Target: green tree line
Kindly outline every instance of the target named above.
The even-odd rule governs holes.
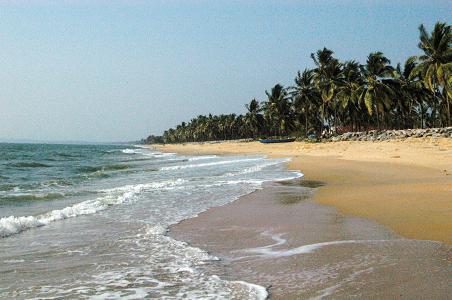
[[[318,137],[327,134],[342,133],[348,131],[362,131],[374,129],[396,129],[442,127],[451,126],[452,94],[452,73],[451,26],[446,23],[437,22],[430,34],[422,24],[419,28],[419,47],[422,55],[410,57],[404,63],[393,66],[388,58],[381,52],[374,52],[369,54],[365,63],[361,64],[354,60],[341,61],[334,56],[334,52],[326,48],[321,49],[311,55],[315,68],[299,71],[292,86],[285,87],[277,84],[266,92],[267,99],[261,102],[255,99],[245,105],[247,112],[242,115],[231,114],[199,116],[165,131],[162,137],[156,140],[169,143],[220,140],[277,136],[288,136],[305,137],[313,135]]]

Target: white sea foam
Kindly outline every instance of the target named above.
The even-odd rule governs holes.
[[[277,178],[273,180],[277,182],[283,181],[292,180],[294,179],[303,177],[304,175],[303,173],[296,171],[292,171],[292,175],[294,176],[287,177]]]
[[[250,167],[248,167],[238,172],[230,172],[225,175],[228,176],[236,176],[254,173],[262,171],[265,168],[276,165],[289,162],[291,158],[285,158],[287,159],[269,160],[264,160],[263,163],[258,164]]]
[[[252,179],[238,179],[236,180],[221,180],[214,183],[208,184],[203,184],[196,186],[199,188],[219,187],[223,186],[232,185],[246,184],[249,185],[254,188],[259,188],[265,181],[266,180]]]
[[[70,247],[61,249],[61,255],[96,255],[97,246],[101,247],[101,252],[112,256],[106,259],[103,254],[95,261],[99,267],[82,276],[75,274],[73,281],[51,281],[45,286],[23,287],[21,292],[24,298],[51,298],[134,299],[152,297],[163,299],[267,299],[268,293],[264,287],[242,281],[229,281],[204,273],[199,267],[217,258],[203,250],[173,239],[166,235],[169,226],[198,214],[214,206],[220,206],[231,202],[241,196],[260,188],[265,181],[287,179],[299,176],[295,173],[285,171],[279,168],[272,169],[266,168],[287,161],[282,159],[270,160],[258,156],[234,157],[201,156],[197,157],[177,156],[172,153],[160,153],[146,149],[137,148],[133,149],[121,149],[131,158],[150,157],[151,165],[156,165],[156,172],[146,172],[150,165],[147,160],[143,165],[143,172],[129,174],[123,177],[109,178],[99,183],[103,189],[107,186],[116,186],[118,182],[129,185],[100,191],[96,199],[81,202],[65,208],[34,216],[10,217],[0,219],[0,238],[32,228],[46,225],[52,222],[82,215],[87,215],[102,211],[114,223],[119,222],[118,226],[111,226],[104,228],[106,237],[100,236],[100,244],[93,243],[86,249],[81,249],[70,241]],[[94,217],[85,219],[80,225],[95,229],[99,224]],[[112,251],[103,249],[105,242],[112,243]],[[50,230],[43,230],[42,235],[53,234]],[[154,183],[138,184],[151,179]],[[131,230],[122,235],[124,227]],[[14,291],[10,291],[2,295],[13,295]],[[134,203],[126,207],[119,204]],[[114,209],[106,209],[110,206],[118,206]],[[174,180],[174,176],[185,179]],[[187,168],[187,172],[179,171]],[[70,238],[78,239],[77,235]],[[124,160],[124,154],[119,157]]]
[[[160,158],[166,157],[173,156],[176,154],[174,153],[169,153],[155,152],[148,149],[142,148],[136,148],[134,149],[128,148],[126,149],[122,149],[121,152],[125,154],[134,154],[132,155],[138,154],[149,157]]]
[[[166,233],[168,229],[161,225],[156,225],[151,227],[150,227],[146,229],[146,235],[162,235]]]
[[[265,163],[246,168],[238,173],[239,174],[246,174],[258,172],[267,167],[268,167],[280,164],[280,162],[278,161],[271,161]]]
[[[177,154],[173,153],[151,153],[153,154],[142,153],[145,155],[153,155],[153,156],[158,158],[167,157],[174,156]]]
[[[386,242],[388,240],[345,240],[331,241],[312,244],[304,245],[295,248],[287,249],[274,250],[273,248],[280,246],[286,243],[286,239],[282,238],[282,234],[277,234],[275,235],[271,235],[271,237],[276,243],[260,247],[244,249],[239,251],[242,252],[256,254],[255,256],[266,259],[286,257],[295,255],[311,253],[321,248],[334,245],[350,244],[365,243]],[[250,256],[237,258],[240,259],[247,258]],[[262,235],[267,235],[269,234],[264,232]]]
[[[127,154],[137,154],[142,152],[138,149],[132,149],[128,148],[126,149],[122,149],[121,152]]]
[[[268,295],[266,289],[261,286],[242,281],[226,281],[215,275],[209,275],[199,271],[196,267],[208,261],[219,259],[201,249],[191,246],[184,242],[175,240],[163,234],[165,231],[163,226],[145,225],[136,237],[134,252],[127,255],[137,255],[148,263],[152,262],[154,267],[158,268],[160,273],[164,270],[166,276],[159,278],[155,276],[151,268],[139,264],[134,267],[127,266],[104,272],[94,276],[93,280],[96,284],[96,295],[90,299],[130,299],[145,298],[157,294],[159,299],[248,299],[264,300]],[[58,287],[58,294],[62,296],[74,294],[74,288]],[[165,293],[165,288],[174,286],[174,283],[178,285],[176,293],[169,295]],[[117,287],[114,291],[107,287]],[[163,264],[160,258],[165,258]],[[162,294],[156,293],[158,289]],[[89,294],[89,289],[84,292]],[[154,249],[150,253],[149,249]]]
[[[12,259],[10,260],[5,260],[2,262],[9,264],[13,264],[22,263],[26,261],[22,259]]]
[[[217,155],[208,155],[204,156],[200,156],[192,157],[187,160],[191,161],[195,161],[202,160],[214,159],[218,157]]]
[[[191,168],[198,168],[203,167],[216,166],[223,165],[240,163],[247,162],[259,161],[263,159],[264,158],[248,158],[246,159],[240,159],[228,160],[218,161],[206,163],[193,164],[179,165],[173,166],[163,167],[160,169],[166,171],[171,170],[177,170]]]
[[[32,228],[44,226],[52,222],[83,215],[93,214],[100,211],[104,210],[109,207],[133,200],[135,196],[146,190],[172,188],[186,181],[182,179],[175,180],[170,180],[161,182],[157,182],[145,184],[130,185],[102,191],[105,195],[91,200],[84,201],[62,209],[54,210],[44,214],[36,216],[23,216],[17,217],[13,216],[5,217],[0,219],[0,237],[6,237],[23,231]]]
[[[233,283],[237,283],[242,285],[248,288],[249,290],[249,295],[248,293],[249,299],[261,300],[264,300],[268,298],[269,295],[266,288],[262,286],[250,283],[243,281],[233,281]]]

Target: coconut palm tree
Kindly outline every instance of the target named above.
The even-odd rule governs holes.
[[[417,64],[417,57],[411,56],[405,62],[402,69],[400,62],[396,67],[393,73],[393,79],[388,82],[392,87],[396,94],[394,106],[395,113],[394,120],[398,121],[400,127],[400,122],[403,122],[402,127],[406,128],[410,128],[414,127],[417,120],[419,121],[419,127],[423,128],[424,124],[425,116],[427,112],[428,106],[427,100],[431,99],[429,92],[420,76],[419,72],[415,72]]]
[[[264,121],[263,117],[260,113],[261,110],[259,102],[255,99],[252,99],[249,104],[244,105],[248,111],[244,117],[244,121],[247,126],[251,132],[252,133],[252,137],[255,138],[258,133],[260,132],[263,127],[263,123]]]
[[[333,51],[324,48],[310,55],[315,65],[315,69],[298,72],[294,85],[289,92],[280,84],[275,85],[270,92],[266,92],[268,99],[261,104],[255,99],[245,106],[248,112],[244,115],[200,115],[187,122],[165,131],[162,137],[149,136],[148,141],[180,142],[255,137],[259,134],[277,135],[299,133],[307,133],[314,128],[317,134],[321,133],[325,126],[351,126],[351,130],[361,130],[363,126],[394,127],[400,128],[451,125],[452,95],[451,96],[452,74],[451,26],[444,23],[437,23],[430,34],[422,24],[419,28],[420,32],[419,48],[424,52],[421,56],[408,58],[403,65],[399,63],[396,68],[391,67],[389,59],[380,52],[371,53],[367,58],[366,63],[362,65],[355,61],[341,62],[333,56]]]
[[[341,65],[338,59],[333,57],[334,52],[324,47],[322,50],[318,50],[315,54],[311,52],[311,57],[316,67],[314,70],[315,78],[315,82],[323,101],[321,108],[321,110],[323,117],[323,122],[331,125],[330,119],[333,117],[333,121],[336,126],[337,122],[337,99],[335,98],[337,90],[337,85],[341,71]]]
[[[445,23],[437,22],[431,34],[426,31],[425,27],[421,24],[419,28],[420,34],[418,47],[425,53],[419,57],[420,63],[413,73],[414,77],[418,71],[420,73],[424,81],[425,85],[435,97],[440,97],[444,106],[447,108],[447,114],[446,123],[449,127],[451,123],[452,81],[452,50],[451,46],[452,38],[451,26]]]
[[[390,60],[384,56],[382,52],[375,52],[369,54],[365,65],[361,68],[364,78],[364,82],[360,89],[360,94],[359,99],[364,102],[368,112],[371,116],[376,112],[376,119],[378,128],[380,128],[380,116],[383,116],[382,120],[385,121],[384,115],[391,107],[394,96],[395,98],[395,94],[386,80],[390,78],[394,69],[394,68],[390,66]]]
[[[294,81],[295,81],[295,86],[293,86],[291,94],[294,100],[293,100],[295,112],[300,117],[304,119],[304,132],[307,136],[309,129],[308,118],[317,115],[318,107],[321,101],[320,95],[314,83],[315,75],[314,70],[305,69],[301,74],[298,70],[297,76]]]
[[[268,99],[264,104],[264,115],[269,125],[271,131],[276,134],[278,132],[281,136],[283,133],[287,134],[288,130],[292,129],[293,125],[291,106],[291,104],[287,96],[287,92],[281,84],[277,84],[272,88],[270,93],[267,91],[265,92],[268,98]]]
[[[363,79],[359,63],[352,60],[344,63],[340,78],[337,85],[337,97],[341,106],[343,110],[344,118],[348,117],[351,121],[352,129],[358,130],[358,125],[359,119],[358,115],[363,113],[362,106],[359,100],[359,92],[360,88],[363,84]]]

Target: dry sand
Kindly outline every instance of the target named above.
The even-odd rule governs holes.
[[[305,143],[299,142],[284,144],[263,144],[256,142],[230,142],[195,144],[197,143],[157,146],[160,151],[194,154],[264,154],[273,157],[293,157],[292,161],[289,165],[290,169],[301,170],[305,175],[304,179],[326,183],[315,192],[314,199],[319,203],[335,206],[341,213],[370,219],[386,226],[402,236],[414,239],[439,241],[452,244],[452,139],[408,139],[403,141],[365,142]]]
[[[452,235],[452,174],[452,141],[447,139],[438,140],[415,139],[403,141],[377,142],[344,142],[317,144],[301,143],[279,144],[242,143],[232,142],[158,146],[158,150],[190,154],[263,154],[275,157],[293,157],[288,168],[300,170],[305,174],[303,178],[284,183],[269,183],[262,189],[225,206],[213,208],[195,218],[186,220],[171,228],[171,236],[209,251],[220,258],[219,262],[205,265],[205,272],[231,280],[239,279],[266,286],[274,299],[348,299],[352,297],[364,299],[447,299],[452,292],[450,277],[452,270]]]

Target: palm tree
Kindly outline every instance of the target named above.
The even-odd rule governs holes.
[[[390,61],[380,52],[369,53],[366,63],[366,65],[361,68],[364,76],[364,83],[360,89],[360,100],[365,102],[364,103],[371,117],[375,111],[376,115],[377,127],[380,129],[380,115],[383,115],[383,123],[384,121],[384,112],[390,109],[392,103],[392,99],[395,95],[394,92],[384,79],[389,79],[394,69],[390,65]]]
[[[363,112],[362,111],[359,99],[359,90],[363,83],[363,79],[359,63],[353,60],[345,62],[343,68],[338,86],[337,97],[344,111],[344,114],[351,119],[352,129],[357,129],[358,125],[358,114]]]
[[[431,33],[427,32],[423,25],[419,26],[420,34],[419,48],[424,52],[421,56],[408,58],[403,65],[398,63],[396,68],[391,67],[389,59],[380,52],[370,53],[364,66],[355,61],[348,61],[344,63],[333,57],[333,51],[324,48],[310,55],[315,64],[315,69],[298,72],[294,85],[289,92],[280,84],[275,85],[270,92],[266,92],[268,99],[261,104],[255,99],[245,106],[248,112],[244,115],[200,115],[187,122],[165,131],[162,137],[151,136],[146,140],[153,141],[176,142],[199,141],[255,137],[259,134],[277,135],[299,133],[307,134],[314,128],[317,134],[321,133],[324,127],[334,125],[351,126],[351,130],[361,130],[363,126],[369,126],[406,128],[451,125],[452,83],[452,73],[451,26],[444,23],[437,23]]]
[[[291,104],[287,96],[287,92],[281,84],[277,84],[272,88],[270,93],[267,91],[265,92],[268,98],[267,102],[264,103],[264,113],[267,120],[269,122],[270,128],[274,133],[278,132],[279,135],[286,134],[293,126],[291,110]]]
[[[447,108],[447,118],[446,123],[449,127],[451,123],[451,109],[450,107],[452,99],[452,78],[452,50],[451,46],[452,38],[451,26],[445,23],[437,22],[431,34],[426,31],[425,27],[421,24],[419,28],[420,34],[420,40],[418,47],[425,53],[419,57],[420,63],[413,74],[414,76],[418,71],[424,80],[426,86],[434,96],[439,95],[442,99],[442,101]]]
[[[419,127],[423,128],[424,124],[425,116],[429,107],[427,102],[430,97],[428,89],[426,89],[423,80],[421,80],[419,72],[415,72],[417,64],[417,58],[414,55],[405,61],[403,69],[402,68],[400,62],[395,69],[393,75],[394,78],[388,83],[392,84],[392,89],[396,92],[395,104],[394,108],[396,112],[395,120],[403,121],[403,128],[410,128],[414,127],[415,120],[419,117]]]
[[[318,50],[316,54],[310,53],[316,67],[314,70],[316,85],[321,94],[321,97],[323,101],[321,108],[324,121],[322,122],[330,124],[330,119],[331,117],[328,110],[333,110],[334,124],[337,125],[337,104],[335,101],[338,79],[341,72],[341,65],[338,59],[333,57],[334,52],[324,47],[322,50]]]
[[[294,81],[295,81],[295,85],[292,89],[292,95],[294,99],[294,105],[296,113],[304,119],[304,132],[307,136],[309,131],[308,121],[308,117],[316,115],[316,111],[321,99],[318,91],[314,83],[315,74],[313,70],[305,69],[302,73],[298,72],[297,76]]]
[[[256,136],[261,130],[263,126],[263,117],[260,113],[261,110],[259,102],[255,99],[252,99],[249,104],[244,105],[248,111],[244,117],[244,121],[247,126],[250,130],[254,139]]]

